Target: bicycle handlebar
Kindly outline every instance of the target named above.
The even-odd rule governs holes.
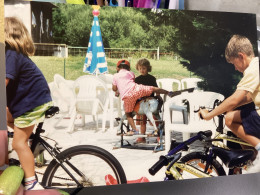
[[[205,109],[205,107],[204,106],[200,106],[198,110],[194,110],[194,113],[196,113],[200,111],[200,109]],[[199,116],[201,119],[204,119],[200,113]]]
[[[208,108],[209,112],[210,112],[216,107],[214,106],[218,106],[223,102],[218,100],[218,99],[216,100],[215,101],[213,107],[214,108]],[[200,111],[200,109],[204,109],[207,107],[203,106],[200,106],[198,110],[194,110],[194,113],[196,113]],[[199,116],[202,120],[204,119],[200,113]]]
[[[200,141],[205,140],[213,135],[211,130],[206,130],[208,131],[201,131],[195,136],[184,142],[179,144],[177,147],[178,149],[175,148],[171,150],[168,155],[162,156],[160,156],[159,160],[149,169],[149,173],[152,175],[155,175],[163,166],[167,166],[170,162],[170,166],[169,164],[168,169],[178,160],[179,160],[181,156],[181,153],[176,153],[182,150],[186,147],[195,141],[199,139]],[[171,154],[172,153],[174,154]]]
[[[168,159],[169,159],[167,155],[165,156],[160,156],[160,159],[149,169],[149,173],[152,175],[155,175],[162,167],[167,165],[168,163]]]

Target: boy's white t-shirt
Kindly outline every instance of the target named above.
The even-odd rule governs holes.
[[[257,57],[253,58],[249,65],[246,69],[243,74],[243,77],[237,86],[237,90],[242,90],[249,91],[251,95],[253,101],[258,108],[257,111],[257,112],[260,116],[260,91],[259,66],[259,59],[260,58]]]

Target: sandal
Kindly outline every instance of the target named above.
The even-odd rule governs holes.
[[[127,136],[131,136],[140,134],[139,133],[139,131],[135,130],[131,130],[127,132],[126,135]]]

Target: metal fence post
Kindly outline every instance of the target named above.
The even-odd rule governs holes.
[[[159,60],[159,46],[157,49],[157,60]]]
[[[66,58],[64,58],[64,79],[66,74],[65,73],[66,60]]]

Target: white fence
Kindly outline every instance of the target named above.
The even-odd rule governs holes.
[[[65,44],[61,44],[39,43],[35,43],[36,50],[35,55],[38,56],[54,56],[59,57],[66,58],[69,56],[85,56],[87,52],[88,47],[79,47],[69,46]],[[174,56],[174,52],[168,53],[160,53],[160,48],[150,49],[139,47],[141,48],[103,48],[105,49],[106,57],[109,58],[129,58],[127,57],[142,58],[142,57],[146,58],[159,60],[161,56]]]

